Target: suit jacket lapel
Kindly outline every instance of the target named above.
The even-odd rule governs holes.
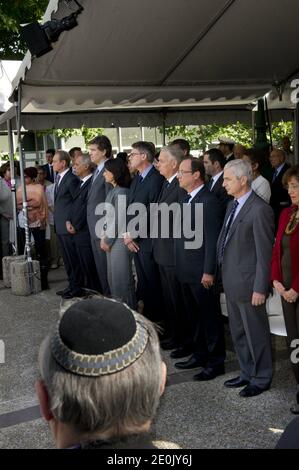
[[[252,193],[247,200],[240,210],[232,224],[228,234],[226,243],[227,243],[233,234],[236,229],[238,225],[242,220],[245,214],[250,210],[255,196],[254,192],[252,192]]]

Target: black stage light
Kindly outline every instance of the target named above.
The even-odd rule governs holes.
[[[28,48],[32,55],[32,56],[39,57],[44,54],[52,50],[51,42],[49,40],[45,32],[42,28],[38,23],[31,23],[21,28],[21,31],[20,35],[21,39],[25,42]]]
[[[21,32],[20,34],[21,38],[26,44],[33,57],[39,57],[52,50],[51,42],[56,42],[63,31],[67,31],[78,25],[77,20],[77,16],[83,11],[83,7],[79,4],[77,0],[72,0],[80,7],[74,12],[60,20],[53,19],[41,25],[37,23],[31,23],[21,28]]]

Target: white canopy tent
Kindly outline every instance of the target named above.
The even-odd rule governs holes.
[[[51,51],[40,58],[33,59],[28,51],[14,81],[14,88],[21,88],[22,102],[22,122],[25,128],[79,127],[84,123],[89,126],[148,125],[174,124],[215,122],[224,123],[230,119],[251,122],[251,110],[257,99],[271,90],[280,90],[299,70],[297,47],[299,36],[297,22],[299,7],[297,0],[274,1],[262,0],[128,0],[80,0],[84,10],[78,17],[78,26],[69,31],[63,32]],[[50,0],[44,20],[60,19],[70,14],[76,5],[71,1]],[[0,119],[3,124],[15,114],[11,110]]]
[[[220,122],[229,111],[232,121],[239,112],[250,116],[250,111],[260,97],[273,90],[280,94],[283,88],[299,71],[299,61],[297,47],[299,36],[298,22],[299,1],[292,0],[200,0],[79,0],[85,10],[78,16],[78,26],[68,31],[63,32],[51,51],[41,57],[32,59],[30,52],[26,54],[13,84],[18,104],[17,109],[12,108],[0,118],[0,124],[6,125],[10,136],[14,117],[18,118],[16,125],[20,139],[21,124],[33,129],[59,127],[80,127],[83,123],[97,127],[109,122],[114,125],[131,125],[135,118],[135,125],[152,125],[145,122],[166,125],[176,113],[177,122],[184,116],[186,124],[207,116],[214,123],[217,115]],[[61,19],[69,15],[72,7],[77,7],[72,1],[50,0],[44,20]],[[27,259],[31,263],[30,249],[28,239],[28,227],[25,221]],[[26,201],[26,189],[23,183],[23,200]],[[25,220],[27,208],[24,202]],[[11,147],[11,161],[14,152]]]

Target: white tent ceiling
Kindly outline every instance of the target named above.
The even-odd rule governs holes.
[[[70,116],[74,126],[76,117],[81,122],[83,112],[88,121],[97,121],[96,126],[102,125],[101,118],[116,125],[127,116],[129,123],[134,119],[139,123],[143,115],[161,117],[161,110],[175,108],[172,114],[185,112],[189,109],[191,120],[195,119],[195,109],[209,118],[212,123],[221,110],[225,121],[228,108],[233,107],[235,117],[247,114],[246,120],[250,119],[249,109],[254,101],[272,89],[274,83],[284,83],[299,71],[299,60],[297,48],[299,37],[298,19],[299,15],[299,4],[297,0],[200,0],[81,0],[84,10],[78,17],[78,26],[62,34],[49,53],[32,61],[28,52],[13,84],[17,88],[22,82],[22,112],[30,113],[29,122],[34,126],[33,113],[44,113],[44,120],[40,114],[36,119],[40,122],[47,123],[46,127],[54,127],[58,122],[60,127],[65,127]],[[60,19],[71,13],[67,3],[71,6],[72,2],[53,0],[49,3],[44,20],[52,18]],[[119,110],[126,110],[121,120]],[[6,116],[2,116],[0,122],[4,122]]]

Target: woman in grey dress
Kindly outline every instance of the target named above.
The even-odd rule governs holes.
[[[124,244],[122,234],[126,232],[126,217],[127,201],[131,179],[128,168],[124,162],[119,158],[106,160],[103,176],[106,182],[111,184],[114,187],[108,192],[105,203],[110,204],[111,210],[107,209],[101,240],[101,249],[106,252],[107,258],[108,281],[112,297],[127,303],[131,308],[136,309],[137,306],[135,294],[135,287],[132,269],[132,254]]]

